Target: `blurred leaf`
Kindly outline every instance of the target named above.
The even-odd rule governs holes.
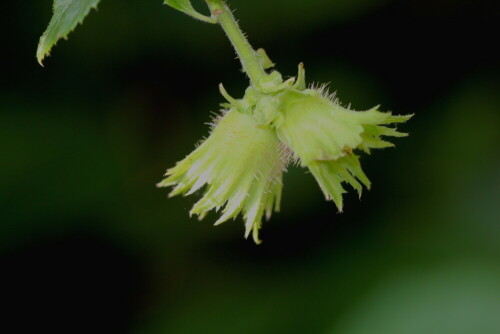
[[[216,20],[212,18],[199,13],[193,7],[190,1],[188,0],[164,0],[164,4],[168,5],[173,8],[185,13],[186,14],[193,17],[194,18],[205,22],[212,23],[216,23]]]
[[[54,0],[53,9],[53,15],[49,24],[46,30],[40,38],[37,53],[37,61],[43,66],[42,61],[50,52],[51,48],[56,44],[59,39],[66,38],[71,31],[75,28],[78,23],[82,23],[84,19],[92,8],[96,8],[100,0]]]
[[[497,313],[500,308],[500,296],[498,263],[493,262],[479,261],[479,263],[440,264],[439,267],[429,270],[424,270],[420,267],[414,271],[396,274],[383,281],[364,302],[359,305],[341,324],[336,326],[330,333],[341,334],[362,334],[366,333],[407,334],[423,333],[430,334],[466,334],[470,333],[493,334],[500,332],[500,321]]]

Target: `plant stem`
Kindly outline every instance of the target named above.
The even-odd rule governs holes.
[[[223,0],[206,0],[213,17],[215,18],[227,35],[236,51],[241,62],[244,70],[248,75],[253,86],[259,88],[261,80],[269,75],[264,70],[258,57],[256,52],[252,47],[239,27],[235,19],[230,10]]]

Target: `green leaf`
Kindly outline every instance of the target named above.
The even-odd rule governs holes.
[[[51,49],[57,42],[60,38],[67,38],[68,34],[80,23],[82,23],[84,19],[92,8],[96,9],[97,5],[100,0],[54,0],[53,7],[53,15],[49,24],[46,30],[40,38],[37,51],[37,61],[43,66],[42,61],[49,54]]]
[[[214,24],[218,21],[212,17],[206,16],[196,11],[189,0],[165,0],[164,3],[165,4],[186,14],[189,15],[194,18],[205,22]]]

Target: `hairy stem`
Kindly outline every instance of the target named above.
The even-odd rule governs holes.
[[[247,74],[253,86],[257,88],[260,87],[261,78],[262,79],[268,76],[268,75],[263,68],[256,52],[252,47],[239,27],[235,19],[230,10],[223,0],[206,0],[212,14],[212,17],[215,18],[227,35],[236,51],[241,62],[244,70]]]

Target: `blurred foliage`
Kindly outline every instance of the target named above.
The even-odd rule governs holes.
[[[413,333],[446,334],[465,334],[478,332],[486,334],[498,333],[500,328],[498,322],[498,310],[500,306],[500,290],[497,285],[500,280],[500,272],[496,265],[481,263],[461,263],[459,264],[446,265],[424,271],[418,270],[409,271],[391,278],[374,289],[374,291],[341,325],[336,327],[331,333],[359,334],[364,333],[375,333],[400,334]]]
[[[347,197],[343,214],[337,214],[333,204],[325,202],[311,175],[293,167],[285,177],[283,208],[262,230],[263,244],[259,247],[241,238],[241,224],[229,222],[214,229],[212,215],[199,222],[186,216],[195,199],[169,198],[154,186],[167,168],[190,152],[195,142],[207,134],[206,122],[222,100],[217,91],[218,82],[241,89],[230,94],[241,95],[246,83],[228,42],[218,27],[193,21],[156,1],[106,1],[65,41],[58,44],[42,70],[34,59],[37,41],[51,15],[50,1],[8,3],[4,31],[13,31],[3,51],[0,97],[0,242],[9,309],[25,320],[29,305],[31,319],[44,312],[60,315],[57,320],[46,316],[42,324],[56,328],[61,320],[123,333],[385,333],[500,333],[498,314],[500,294],[500,214],[498,208],[500,189],[498,54],[489,36],[497,19],[488,2],[444,1],[314,1],[267,1],[264,8],[249,0],[231,1],[243,27],[256,47],[264,47],[283,73],[295,73],[298,62],[305,61],[309,81],[330,81],[339,98],[359,110],[379,104],[398,113],[416,113],[414,120],[403,128],[412,134],[397,146],[362,159],[374,188],[359,201],[354,193]],[[52,300],[59,306],[49,307],[45,301]],[[201,0],[194,7],[204,10]]]

